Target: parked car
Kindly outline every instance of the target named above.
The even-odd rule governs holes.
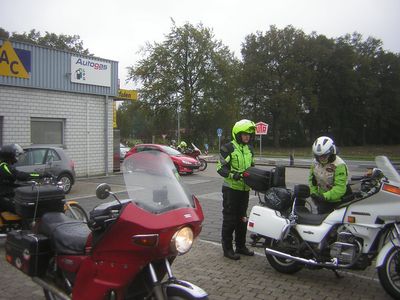
[[[130,149],[129,147],[121,143],[120,144],[120,159],[121,163],[123,161],[126,154]]]
[[[20,156],[19,160],[15,165],[17,169],[27,172],[36,172],[41,173],[48,172],[50,173],[63,183],[65,194],[69,193],[75,181],[76,174],[75,173],[75,167],[74,163],[61,148],[57,147],[45,146],[40,145],[36,146],[24,147],[24,154]]]
[[[126,153],[125,158],[135,153],[143,151],[160,151],[165,153],[169,155],[175,166],[177,170],[180,174],[184,173],[191,174],[200,167],[200,163],[195,159],[183,154],[177,150],[165,145],[155,144],[138,144]]]

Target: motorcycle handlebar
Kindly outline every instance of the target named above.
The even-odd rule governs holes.
[[[360,181],[366,178],[364,177],[366,176],[360,175],[355,175],[351,177],[351,180],[354,181]]]

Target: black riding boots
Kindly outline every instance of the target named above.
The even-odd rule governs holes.
[[[234,252],[232,245],[232,242],[230,246],[229,244],[223,242],[222,240],[222,245],[224,256],[230,259],[235,260],[239,260],[240,258],[240,256]]]

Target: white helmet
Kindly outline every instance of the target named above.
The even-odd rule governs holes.
[[[317,138],[313,144],[312,149],[314,155],[318,160],[318,157],[328,155],[336,155],[336,147],[333,140],[330,138],[326,136],[322,136],[318,138]]]

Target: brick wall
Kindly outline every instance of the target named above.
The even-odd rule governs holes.
[[[87,176],[104,174],[106,169],[105,158],[105,96],[90,95],[25,88],[0,86],[0,114],[3,118],[3,144],[17,143],[23,146],[31,145],[31,134],[30,121],[31,117],[50,118],[56,118],[65,119],[64,138],[65,151],[75,162],[77,176]],[[108,104],[108,171],[112,172],[113,154],[112,133],[112,98],[108,98]]]

